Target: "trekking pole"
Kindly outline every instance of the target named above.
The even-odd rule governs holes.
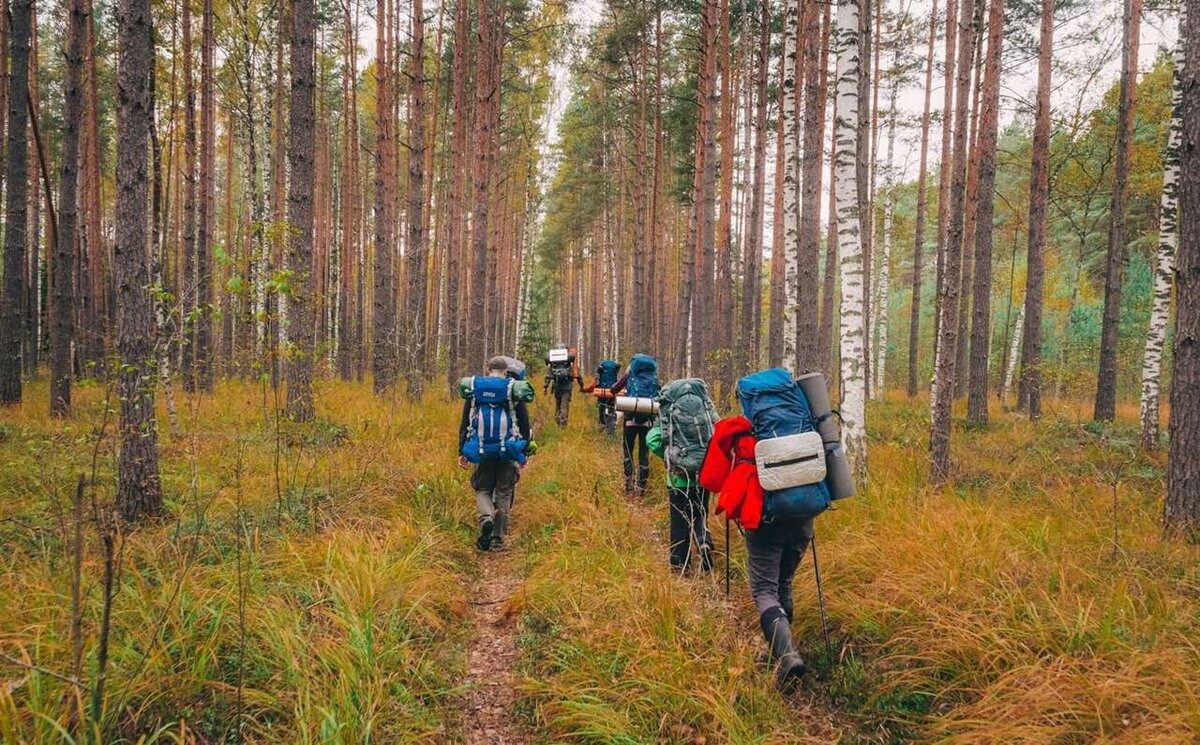
[[[814,531],[811,541],[815,577],[818,594],[819,608],[821,619],[823,635],[827,651],[831,661],[833,660],[832,648],[830,642],[823,589],[819,567],[817,548]]]
[[[725,600],[730,599],[730,518],[726,517],[725,520]]]

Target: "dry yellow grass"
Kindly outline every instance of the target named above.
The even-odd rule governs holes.
[[[809,561],[798,574],[798,635],[814,676],[794,701],[781,700],[752,660],[759,645],[756,618],[746,596],[741,539],[734,539],[734,597],[726,602],[719,577],[680,578],[668,572],[665,551],[666,508],[658,468],[645,504],[628,505],[621,494],[619,445],[596,432],[589,403],[577,400],[569,430],[544,426],[542,448],[518,487],[513,565],[526,581],[512,602],[522,654],[521,717],[530,731],[549,742],[778,742],[806,740],[1077,741],[1189,741],[1200,728],[1200,552],[1160,538],[1162,456],[1141,454],[1129,423],[1097,431],[1069,413],[1035,425],[999,411],[989,429],[956,431],[954,486],[934,491],[925,486],[926,404],[893,397],[870,410],[872,480],[866,492],[819,519],[817,530],[837,664],[824,652]],[[368,386],[327,383],[318,391],[322,423],[307,428],[277,422],[258,385],[228,383],[209,399],[182,402],[182,433],[164,441],[164,475],[172,518],[126,536],[114,609],[110,675],[103,714],[91,723],[88,700],[59,679],[0,662],[0,741],[49,742],[87,726],[92,741],[212,741],[233,736],[239,720],[246,740],[260,742],[454,741],[461,728],[459,684],[470,625],[464,622],[475,566],[473,500],[452,460],[456,407],[435,396],[424,406],[372,398]],[[27,406],[0,415],[0,651],[59,674],[70,675],[70,493],[78,473],[88,473],[104,391],[84,388],[77,418],[61,424],[47,421],[44,386],[32,385]],[[84,683],[93,683],[100,598],[100,550],[94,529],[87,545]],[[97,497],[111,498],[112,441],[101,441]],[[548,402],[539,399],[535,420],[549,422]]]

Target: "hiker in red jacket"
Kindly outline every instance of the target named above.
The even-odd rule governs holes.
[[[759,481],[755,458],[755,441],[750,421],[742,416],[725,418],[717,423],[700,475],[701,487],[720,494],[715,511],[740,524],[745,536],[748,558],[747,564],[751,594],[760,613],[760,623],[769,648],[767,660],[775,665],[776,683],[784,691],[792,689],[807,669],[794,646],[789,626],[794,614],[793,583],[794,574],[813,535],[813,520],[780,520],[763,524],[764,493]]]

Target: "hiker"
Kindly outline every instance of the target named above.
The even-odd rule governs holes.
[[[555,420],[559,427],[565,427],[569,417],[569,409],[573,391],[573,387],[576,383],[582,393],[584,386],[582,378],[579,372],[576,350],[560,345],[549,351],[545,359],[548,366],[544,383],[544,395],[553,387],[556,408]]]
[[[520,477],[520,469],[536,450],[531,431],[527,405],[534,397],[533,387],[526,382],[510,377],[510,360],[504,357],[491,357],[486,366],[486,375],[464,378],[460,383],[460,394],[464,399],[459,428],[459,448],[458,465],[464,469],[475,463],[470,485],[475,492],[480,530],[476,545],[482,552],[503,550],[516,485]]]
[[[640,498],[644,492],[649,475],[649,456],[646,436],[655,419],[655,414],[651,411],[641,410],[623,413],[623,460],[626,498]],[[652,401],[659,391],[657,362],[652,356],[644,354],[634,354],[631,359],[630,364],[625,373],[611,389],[613,396],[624,392],[627,399],[640,399]],[[634,478],[634,449],[636,445],[638,462],[636,482]]]
[[[597,399],[599,423],[608,435],[615,434],[616,414],[613,389],[617,382],[620,374],[620,364],[612,359],[605,359],[598,365],[594,380],[583,388],[583,392],[595,395]]]
[[[743,415],[718,421],[699,478],[700,486],[719,493],[716,512],[738,523],[745,536],[750,591],[760,615],[760,626],[768,647],[766,661],[774,668],[777,687],[786,692],[793,689],[807,669],[796,648],[790,631],[795,612],[793,589],[794,574],[813,537],[813,519],[830,505],[830,493],[825,481],[824,448],[807,398],[788,372],[778,368],[746,376],[737,385]]]
[[[704,381],[699,379],[685,379],[668,382],[657,397],[660,407],[658,423],[648,432],[646,439],[650,451],[664,460],[667,473],[669,512],[669,559],[672,568],[682,572],[688,567],[693,542],[696,548],[701,572],[711,572],[713,547],[707,524],[709,492],[698,484],[698,477],[718,417]]]

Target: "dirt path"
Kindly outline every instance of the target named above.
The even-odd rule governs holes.
[[[474,635],[469,652],[466,680],[465,742],[471,745],[507,745],[529,743],[529,739],[520,730],[515,709],[517,699],[515,666],[518,654],[515,636],[516,608],[512,600],[523,584],[513,568],[512,553],[506,552],[481,555],[482,573],[474,589],[474,597],[470,604]]]

